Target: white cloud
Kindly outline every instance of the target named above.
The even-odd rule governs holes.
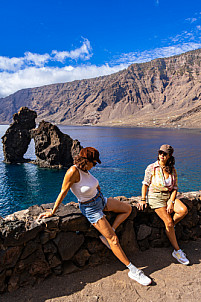
[[[174,37],[170,37],[166,41],[162,41],[168,46],[137,52],[124,53],[119,56],[114,58],[109,64],[104,64],[100,66],[92,65],[88,64],[75,66],[71,63],[67,63],[67,60],[75,60],[76,62],[80,59],[85,61],[90,59],[93,54],[91,45],[88,39],[83,39],[82,45],[78,48],[70,51],[59,51],[55,50],[50,53],[52,54],[35,54],[30,52],[26,52],[23,57],[15,58],[17,57],[9,58],[0,56],[0,97],[4,97],[24,88],[31,88],[56,83],[69,82],[74,80],[78,80],[96,77],[99,76],[108,75],[126,68],[131,64],[145,62],[158,58],[169,57],[174,55],[178,55],[185,52],[196,49],[201,48],[201,41],[200,34],[201,26],[197,25],[191,32],[184,31]],[[53,61],[55,66],[50,67],[50,66]],[[55,63],[59,61],[59,65]],[[63,67],[60,66],[62,62]]]
[[[121,64],[116,66],[110,67],[108,64],[100,66],[93,65],[87,66],[81,66],[77,67],[67,66],[61,68],[57,67],[39,67],[41,68],[33,67],[28,67],[22,70],[20,70],[14,73],[4,72],[0,73],[0,97],[4,97],[24,88],[29,88],[57,83],[68,82],[70,81],[91,78],[99,76],[108,75],[114,73],[127,67],[128,66]]]
[[[40,67],[44,66],[44,64],[48,62],[51,58],[49,54],[39,55],[41,54],[34,54],[30,52],[26,52],[24,57],[24,61],[29,64],[32,64],[36,66],[40,66]]]
[[[76,49],[69,52],[70,51],[65,51],[59,52],[55,50],[51,52],[54,56],[53,60],[59,61],[63,63],[66,59],[66,58],[75,59],[75,60],[80,59],[85,60],[89,60],[93,54],[92,53],[92,48],[88,39],[84,39],[84,41],[81,47]]]
[[[178,55],[185,52],[196,49],[201,48],[201,43],[197,43],[191,42],[193,43],[185,43],[181,45],[167,46],[168,47],[157,48],[152,50],[148,50],[141,52],[134,52],[122,54],[119,58],[115,60],[115,64],[125,64],[129,65],[134,63],[138,63],[147,62],[154,59],[159,58],[169,57],[171,56]]]
[[[0,56],[0,70],[7,70],[14,71],[18,70],[22,67],[24,63],[24,59],[22,58],[17,58],[15,57],[11,58]]]
[[[197,18],[187,18],[186,21],[190,21],[188,22],[193,23],[197,21]]]
[[[11,58],[0,56],[0,71],[6,71],[15,72],[22,69],[26,68],[29,66],[44,67],[47,63],[51,61],[55,61],[65,63],[66,58],[67,59],[78,60],[78,59],[85,60],[85,61],[90,59],[93,54],[92,53],[92,48],[88,39],[84,39],[84,40],[81,46],[81,47],[71,51],[65,51],[61,52],[57,51],[56,50],[52,51],[51,55],[46,53],[41,55],[36,53],[26,52],[23,57],[18,57],[20,58],[15,57]]]

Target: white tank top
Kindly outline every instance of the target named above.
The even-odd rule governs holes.
[[[71,186],[71,190],[73,194],[77,197],[78,201],[82,203],[95,197],[98,192],[97,187],[99,184],[98,180],[88,171],[89,172],[84,172],[74,165],[78,170],[80,175],[80,181],[76,183],[75,183]]]
[[[170,174],[169,176],[166,180],[165,178],[165,185],[168,187],[172,185],[172,178]]]

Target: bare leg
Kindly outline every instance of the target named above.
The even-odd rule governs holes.
[[[157,214],[163,221],[165,223],[166,233],[171,243],[175,250],[179,250],[178,242],[177,241],[174,228],[174,224],[171,216],[167,212],[166,207],[160,207],[162,208],[155,209],[155,211]]]
[[[187,215],[188,211],[187,207],[178,199],[175,200],[174,209],[174,213],[175,211],[173,218],[174,225],[175,225]]]
[[[121,223],[129,216],[132,210],[131,205],[122,202],[116,199],[112,198],[108,198],[106,207],[105,207],[104,211],[109,211],[117,213],[119,213],[116,217],[113,223],[112,227],[116,230]]]
[[[109,223],[105,217],[103,217],[95,224],[92,225],[107,239],[112,251],[117,258],[124,264],[127,266],[130,262],[123,251],[119,243],[118,237],[116,235],[114,231]]]

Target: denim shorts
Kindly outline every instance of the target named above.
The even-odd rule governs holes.
[[[103,209],[104,209],[107,203],[107,198],[103,197],[102,193],[100,193],[100,196],[93,201],[87,204],[85,204],[79,203],[79,207],[82,213],[88,220],[91,224],[94,224],[98,222],[105,214],[103,213]]]

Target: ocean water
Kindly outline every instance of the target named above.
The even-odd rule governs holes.
[[[78,139],[83,147],[92,146],[99,150],[102,163],[91,170],[91,173],[98,178],[102,191],[106,197],[123,195],[127,197],[136,196],[140,195],[142,182],[146,166],[157,159],[157,151],[161,145],[166,143],[170,144],[174,147],[179,188],[179,192],[195,191],[201,189],[200,173],[201,153],[201,131],[197,131],[178,129],[160,129],[138,128],[123,128],[91,127],[59,126],[62,132],[68,134],[74,139]],[[3,158],[2,143],[0,143],[0,216],[5,216],[12,213],[26,208],[32,205],[54,202],[60,190],[66,170],[61,170],[44,169],[31,164],[22,164],[12,165],[3,163]],[[35,159],[34,148],[34,142],[32,141],[24,158]],[[66,203],[77,200],[70,191],[64,201]],[[8,126],[0,125],[0,136],[4,134]]]

